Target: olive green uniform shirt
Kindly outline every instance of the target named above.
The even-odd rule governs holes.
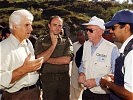
[[[58,37],[58,41],[54,51],[51,56],[51,58],[64,56],[68,56],[73,57],[73,50],[72,43],[68,37],[64,36],[59,35],[61,36]],[[57,73],[68,72],[69,70],[69,64],[61,64],[63,65],[53,64],[45,63],[42,65],[41,72],[42,73]],[[49,34],[48,34],[46,35],[45,35],[37,40],[36,44],[35,45],[35,54],[37,55],[48,49],[51,45],[52,41],[51,43],[51,38]]]

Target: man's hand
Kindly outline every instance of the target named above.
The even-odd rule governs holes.
[[[78,80],[79,84],[80,82],[84,87],[91,88],[96,86],[96,84],[95,79],[87,79],[86,81],[86,77],[85,74],[81,72],[79,75]]]
[[[51,36],[52,45],[56,46],[57,42],[58,35],[51,34],[50,36]]]
[[[29,54],[27,58],[25,60],[23,65],[22,66],[23,69],[26,73],[36,71],[40,69],[43,62],[43,57],[41,57],[31,61],[30,58],[31,58],[31,54]]]
[[[110,81],[111,82],[115,81],[111,79],[114,79],[112,75],[110,73],[109,75],[103,76],[100,81],[100,85],[104,88],[107,88],[109,86],[107,85]]]
[[[95,79],[88,79],[84,82],[84,86],[88,88],[92,88],[96,86],[96,84]]]
[[[108,75],[111,79],[112,82],[114,82],[114,74],[108,74]]]
[[[86,77],[84,73],[81,72],[79,75],[78,80],[79,83],[84,84],[85,80],[86,82]]]
[[[37,71],[37,70],[41,68],[43,61],[43,57],[41,57],[37,59],[31,61],[30,58],[31,58],[31,54],[29,54],[25,60],[22,66],[20,67],[19,67],[13,71],[11,83],[16,82],[14,81],[18,80],[28,73],[31,72]]]

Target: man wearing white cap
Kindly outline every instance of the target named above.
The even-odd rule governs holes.
[[[133,10],[124,9],[119,11],[112,17],[112,19],[104,25],[107,27],[110,27],[110,32],[112,32],[116,37],[119,42],[123,43],[119,51],[120,51],[120,56],[116,59],[115,70],[114,75],[110,75],[104,76],[101,80],[100,84],[105,87],[107,87],[111,90],[113,91],[110,97],[111,97],[110,100],[133,100]]]
[[[93,17],[92,17],[88,23],[81,24],[83,25],[87,26],[86,27],[88,38],[88,42],[87,40],[84,44],[82,60],[81,64],[79,68],[79,82],[83,85],[85,89],[83,92],[82,96],[82,100],[109,100],[109,93],[108,89],[100,87],[99,82],[102,76],[106,75],[107,74],[112,73],[114,72],[114,68],[115,60],[119,55],[118,49],[116,45],[108,41],[103,38],[102,39],[102,34],[103,34],[105,29],[104,22],[103,20],[95,16]]]

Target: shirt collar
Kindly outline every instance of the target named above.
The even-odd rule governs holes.
[[[92,47],[96,48],[102,43],[103,39],[102,37],[98,44],[94,46],[92,43]]]
[[[123,53],[125,48],[125,47],[128,43],[133,37],[133,35],[132,35],[124,42],[119,50],[120,53]]]
[[[11,33],[9,37],[13,43],[16,47],[23,45],[27,45],[26,39],[25,39],[20,43],[18,39],[12,34]]]

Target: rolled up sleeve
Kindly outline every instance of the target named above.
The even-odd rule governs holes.
[[[12,71],[4,71],[0,70],[0,89],[8,88],[13,85],[10,84],[12,77]]]
[[[7,49],[3,50],[5,49],[1,47],[1,43],[0,45],[0,89],[9,88],[11,84],[10,84],[12,77],[12,70],[9,70],[8,67],[10,64],[9,65],[10,59],[10,58],[7,51],[5,50]]]

